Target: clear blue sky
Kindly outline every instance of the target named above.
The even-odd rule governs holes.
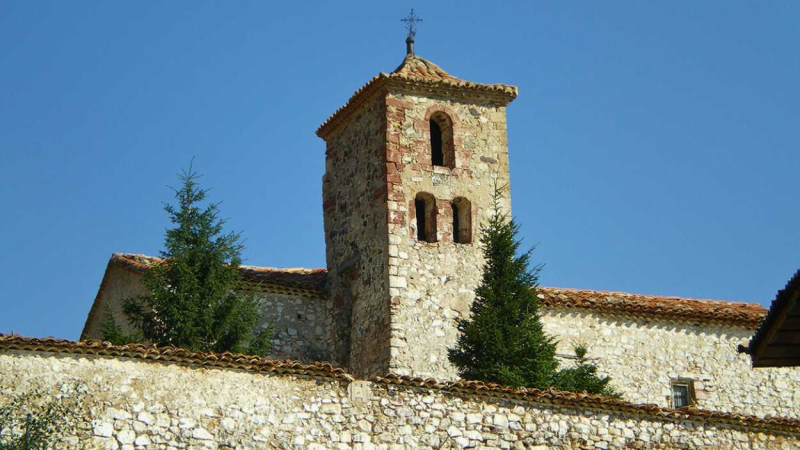
[[[245,262],[252,265],[325,267],[321,201],[324,143],[313,134],[317,126],[374,74],[395,69],[404,56],[404,29],[399,20],[413,6],[424,20],[418,32],[417,53],[470,81],[516,84],[521,94],[508,110],[513,205],[526,244],[540,243],[533,259],[546,264],[541,281],[545,285],[769,303],[800,263],[800,1],[613,2],[503,2],[491,8],[487,2],[325,2],[37,2],[7,0],[0,3],[0,228],[5,244],[0,256],[0,332],[77,338],[112,252],[159,253],[167,220],[160,203],[171,200],[177,172],[195,156],[195,165],[232,228],[246,236]]]

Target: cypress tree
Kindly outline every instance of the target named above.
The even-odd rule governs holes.
[[[203,209],[200,205],[207,197],[207,191],[197,185],[198,175],[190,169],[181,173],[182,187],[176,191],[177,207],[168,204],[164,206],[174,227],[166,231],[165,250],[161,252],[163,260],[144,275],[142,281],[149,293],[143,296],[126,299],[123,304],[123,312],[135,331],[133,335],[125,335],[109,313],[103,327],[104,337],[116,343],[143,340],[159,346],[173,345],[195,351],[229,351],[264,355],[270,348],[271,326],[259,330],[261,314],[256,295],[245,292],[247,288],[238,269],[241,262],[242,246],[239,233],[223,232],[224,220],[219,219],[218,203],[211,203]]]
[[[532,387],[542,389],[550,387],[558,367],[558,362],[555,356],[556,343],[544,333],[538,310],[539,306],[537,295],[538,277],[542,265],[529,267],[532,249],[518,256],[520,242],[515,238],[520,226],[499,211],[502,192],[496,186],[493,201],[495,213],[481,231],[481,239],[485,261],[481,283],[476,290],[476,298],[472,305],[470,318],[458,320],[459,336],[456,347],[449,350],[449,360],[458,370],[462,378],[490,382],[516,387]]]

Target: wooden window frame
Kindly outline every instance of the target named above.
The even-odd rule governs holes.
[[[670,404],[673,408],[678,409],[692,407],[696,405],[696,398],[694,386],[694,380],[686,378],[680,378],[676,379],[672,379],[670,383]],[[676,396],[676,392],[675,388],[678,386],[686,387],[687,397],[687,404],[685,405],[678,406],[675,400]]]

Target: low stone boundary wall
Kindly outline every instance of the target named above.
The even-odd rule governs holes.
[[[305,365],[289,361],[279,362],[238,355],[195,353],[173,348],[158,349],[136,345],[117,347],[95,341],[77,343],[47,339],[40,340],[0,335],[0,405],[13,396],[36,390],[63,396],[83,395],[79,431],[64,443],[65,448],[135,449],[154,448],[270,449],[275,448],[338,449],[412,449],[497,448],[520,449],[569,448],[704,448],[791,449],[800,447],[800,421],[736,415],[716,412],[662,409],[593,396],[552,391],[518,390],[477,383],[447,383],[393,376],[367,381],[358,380],[326,364]]]

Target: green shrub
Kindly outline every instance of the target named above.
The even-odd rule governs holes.
[[[0,450],[44,450],[52,447],[64,437],[76,432],[77,412],[80,408],[80,400],[68,400],[57,397],[51,398],[40,391],[33,391],[15,397],[8,403],[0,407]]]

